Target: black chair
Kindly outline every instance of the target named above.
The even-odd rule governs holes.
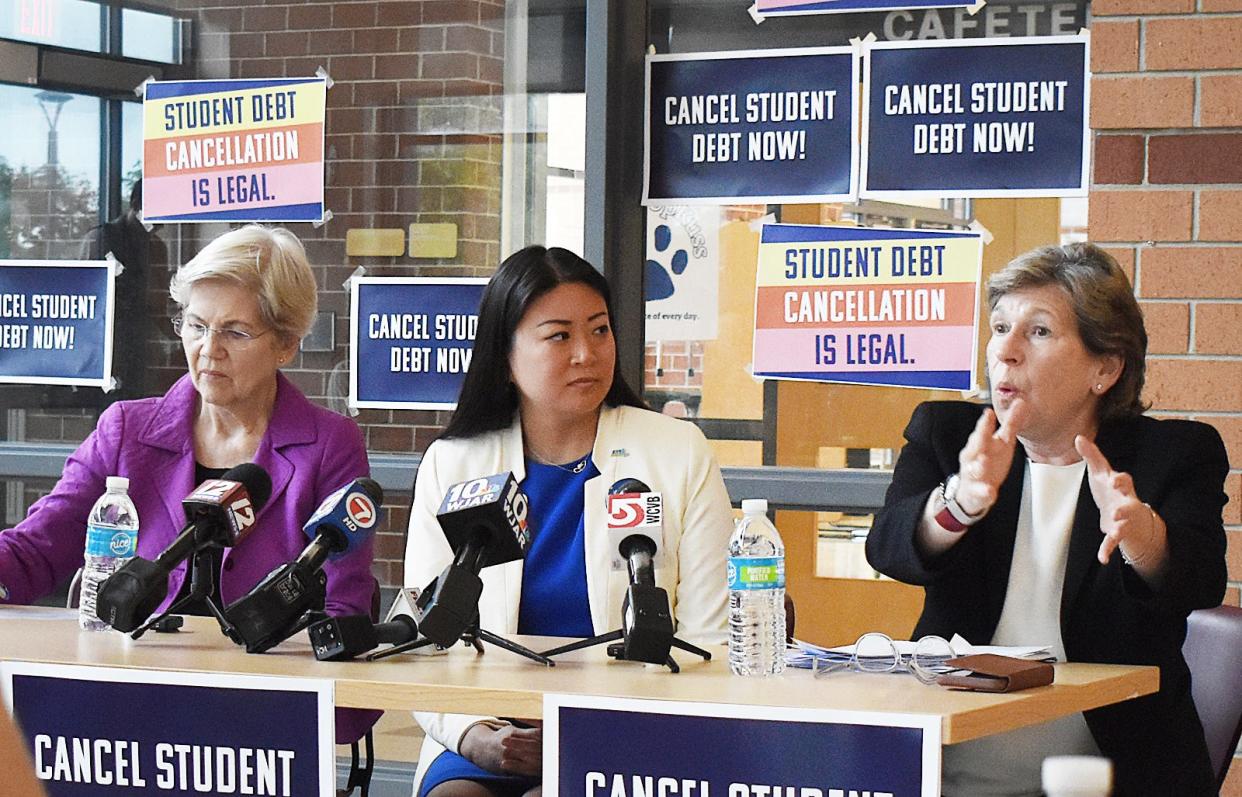
[[[1217,775],[1218,789],[1224,782],[1242,733],[1242,643],[1242,608],[1221,606],[1211,609],[1194,611],[1189,615],[1183,652],[1192,676],[1192,695],[1203,725],[1211,762]]]

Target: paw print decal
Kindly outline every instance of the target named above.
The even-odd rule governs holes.
[[[685,270],[689,261],[689,255],[685,249],[677,249],[669,255],[667,254],[672,238],[672,233],[668,225],[660,224],[654,229],[655,248],[661,260],[647,259],[645,266],[645,302],[666,299],[673,295],[675,288],[669,273],[680,276]],[[667,265],[659,261],[667,258]]]

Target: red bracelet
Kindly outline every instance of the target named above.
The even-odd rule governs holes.
[[[955,533],[961,533],[968,529],[968,525],[962,523],[953,515],[948,506],[944,506],[935,514],[935,519],[938,524],[947,531]]]
[[[953,533],[962,533],[983,515],[972,516],[965,512],[956,501],[956,492],[959,481],[958,474],[952,474],[940,485],[939,494],[942,505],[934,516],[937,523],[946,530]]]

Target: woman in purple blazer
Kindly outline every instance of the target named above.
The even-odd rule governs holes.
[[[171,543],[186,521],[180,503],[197,484],[246,461],[260,465],[272,478],[271,498],[257,516],[253,532],[233,548],[216,552],[215,600],[223,606],[242,596],[275,566],[293,560],[308,542],[300,528],[326,496],[351,480],[369,474],[361,430],[349,419],[314,405],[278,371],[295,355],[315,316],[317,287],[301,243],[288,231],[251,225],[219,236],[174,275],[169,291],[181,310],[172,322],[183,343],[189,370],[164,396],[115,403],[101,415],[96,429],[68,459],[62,477],[50,494],[35,503],[21,524],[0,533],[0,603],[29,603],[50,592],[82,565],[87,515],[111,475],[127,476],[140,520],[138,554],[153,559]],[[327,565],[327,612],[334,614],[368,613],[373,589],[370,541],[356,552]],[[168,595],[160,611],[189,590],[185,562],[170,575]],[[186,611],[206,614],[204,605]]]

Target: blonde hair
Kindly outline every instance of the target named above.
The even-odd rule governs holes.
[[[317,286],[303,246],[296,236],[287,230],[252,224],[223,234],[209,243],[192,259],[177,270],[170,282],[170,295],[183,309],[188,302],[190,290],[195,283],[207,280],[225,280],[237,283],[256,293],[263,322],[288,340],[300,340],[309,332],[317,312]]]

